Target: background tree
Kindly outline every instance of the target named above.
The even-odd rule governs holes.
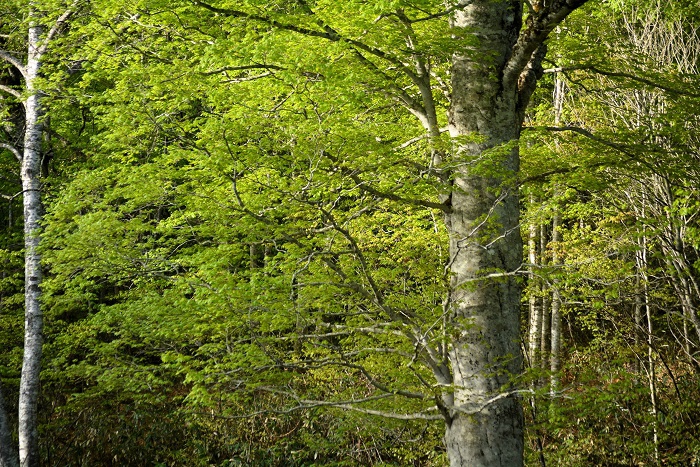
[[[672,336],[683,336],[683,301],[673,298],[673,282],[662,279],[666,267],[663,234],[651,232],[668,222],[687,225],[687,221],[673,220],[673,209],[654,210],[668,204],[660,194],[681,191],[694,177],[690,164],[692,151],[681,157],[690,135],[674,120],[687,121],[687,116],[672,110],[677,105],[693,108],[695,99],[688,85],[696,79],[691,68],[685,68],[690,60],[695,27],[690,15],[649,5],[643,9],[615,4],[605,20],[594,16],[599,40],[588,41],[595,36],[579,36],[588,47],[604,47],[605,65],[592,56],[583,64],[577,56],[569,66],[565,56],[548,71],[566,75],[570,90],[565,107],[564,120],[555,129],[562,136],[570,131],[572,135],[538,146],[538,157],[564,163],[546,168],[555,185],[550,188],[556,210],[562,212],[562,242],[550,245],[551,251],[565,257],[563,268],[543,272],[553,286],[562,291],[566,326],[569,330],[567,360],[578,363],[565,370],[563,376],[575,388],[579,380],[597,389],[568,403],[563,399],[563,412],[581,415],[594,400],[590,421],[577,427],[579,439],[591,440],[621,462],[682,462],[673,446],[683,445],[681,457],[693,451],[694,440],[682,439],[689,419],[678,424],[671,422],[668,413],[691,415],[697,409],[686,404],[690,393],[684,394],[682,380],[692,381],[697,378],[688,363],[678,362],[676,356],[684,353],[680,342]],[[566,462],[596,463],[600,459],[572,439]],[[618,441],[606,442],[594,434],[611,420],[616,420]],[[531,207],[534,214],[551,211],[546,202]],[[680,57],[666,69],[658,53],[666,57]],[[602,407],[607,407],[600,424],[592,421]],[[606,364],[592,362],[603,355],[610,355]],[[560,443],[570,431],[566,429],[554,438]],[[549,421],[558,424],[556,411]],[[640,44],[655,42],[655,46],[646,48]],[[568,155],[575,155],[576,161],[568,162]],[[660,183],[670,188],[659,191]],[[553,433],[551,427],[539,432]],[[659,214],[653,222],[651,212]]]

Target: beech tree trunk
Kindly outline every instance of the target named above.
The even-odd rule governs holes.
[[[519,161],[517,145],[520,123],[516,110],[516,88],[503,89],[500,78],[519,32],[521,13],[519,2],[487,1],[476,2],[454,15],[453,26],[456,34],[475,33],[480,43],[476,48],[454,56],[452,71],[453,98],[449,118],[451,135],[455,138],[465,136],[479,140],[458,146],[456,157],[460,164],[454,175],[451,212],[446,220],[450,236],[452,325],[454,339],[450,357],[454,381],[454,403],[457,410],[446,430],[446,446],[451,466],[515,466],[523,463],[523,414],[520,399],[513,395],[488,402],[510,386],[511,376],[519,373],[521,366],[519,339],[520,285],[511,274],[522,265],[522,245],[519,229],[519,209],[516,188],[505,181],[517,174]],[[461,413],[459,407],[482,408],[475,413]],[[493,280],[483,276],[494,275],[501,276]]]
[[[451,304],[450,331],[453,339],[449,356],[453,376],[454,402],[446,429],[445,441],[451,467],[516,466],[523,464],[523,413],[520,399],[511,387],[512,377],[521,371],[522,359],[520,348],[520,306],[521,290],[517,276],[522,267],[522,240],[520,235],[517,178],[519,167],[518,142],[526,105],[542,72],[541,63],[546,50],[543,43],[551,31],[585,0],[557,0],[537,3],[538,11],[530,11],[523,29],[523,3],[519,0],[476,0],[461,3],[450,17],[454,38],[470,45],[454,54],[451,71],[452,97],[449,115],[449,131],[455,142],[450,213],[446,215],[446,224],[450,237]]]
[[[544,370],[550,367],[551,337],[551,331],[553,304],[548,295],[543,293],[541,300],[541,308],[542,322],[540,330],[541,334],[539,341],[540,345],[539,351],[540,355],[540,368]],[[540,249],[543,253],[541,264],[545,264],[545,253],[548,249],[549,225],[543,223],[541,226],[540,241]],[[545,379],[540,379],[540,386],[543,387],[547,384]],[[551,257],[546,260],[551,263]]]
[[[555,277],[552,283],[551,322],[550,363],[551,378],[550,379],[550,394],[552,398],[551,403],[554,404],[554,397],[559,388],[559,373],[561,369],[560,355],[561,351],[561,300],[558,281]],[[554,111],[554,120],[555,126],[560,126],[562,122],[563,109],[566,86],[564,80],[556,76],[554,84],[554,93],[553,97]],[[560,266],[559,242],[561,241],[561,235],[559,231],[559,227],[561,223],[561,217],[558,206],[556,207],[552,221],[552,252],[551,265],[556,268]],[[560,33],[559,27],[556,34]]]

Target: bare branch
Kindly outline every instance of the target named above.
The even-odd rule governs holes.
[[[298,405],[283,410],[268,409],[242,415],[226,416],[220,417],[233,419],[246,418],[257,415],[273,413],[278,414],[287,414],[297,411],[324,407],[344,409],[381,417],[402,420],[444,420],[446,415],[431,413],[441,410],[436,406],[431,406],[420,412],[408,413],[399,413],[359,407],[360,404],[391,398],[395,394],[382,394],[359,399],[353,399],[342,401],[325,401],[301,399],[293,393],[276,388],[264,387],[255,387],[259,390],[288,397],[296,401]],[[519,389],[498,394],[483,402],[447,407],[450,416],[457,414],[474,415],[482,411],[490,405],[502,399],[521,394],[534,394],[532,389]]]
[[[492,273],[474,277],[474,278],[465,279],[453,286],[455,289],[469,283],[485,281],[492,279],[514,276],[519,275],[526,273],[522,269],[523,265],[521,264],[516,270],[508,272],[502,272]]]
[[[0,84],[0,91],[3,91],[21,100],[22,94],[18,91],[8,86]]]
[[[660,89],[673,94],[691,97],[700,97],[700,93],[695,93],[675,88],[638,76],[629,73],[621,72],[612,72],[600,69],[592,65],[580,65],[582,66],[561,67],[557,67],[544,70],[544,73],[564,73],[570,71],[578,71],[576,70],[590,71],[605,76],[629,79],[646,85],[651,87]]]
[[[469,415],[474,415],[480,412],[490,405],[502,399],[521,394],[534,394],[534,391],[530,389],[519,389],[498,394],[482,403],[473,403],[450,407],[452,414],[457,413]]]
[[[20,60],[15,57],[8,52],[4,50],[0,49],[0,58],[7,62],[16,68],[23,76],[26,80],[27,74],[26,69],[24,65],[20,61]]]
[[[22,155],[18,149],[11,145],[4,143],[0,143],[0,148],[3,148],[8,150],[14,154],[18,161],[22,162]]]
[[[358,399],[354,399],[336,402],[300,399],[293,394],[286,391],[281,391],[276,388],[258,387],[255,389],[290,397],[296,401],[298,405],[284,409],[267,409],[245,414],[228,416],[218,415],[215,417],[223,419],[238,419],[249,418],[256,415],[273,414],[288,414],[302,410],[307,410],[324,407],[333,408],[339,408],[387,418],[403,420],[442,420],[445,418],[441,415],[433,415],[429,413],[439,409],[436,407],[431,407],[422,412],[404,414],[363,408],[356,405],[359,404],[386,399],[395,396],[392,394],[384,394]],[[211,416],[211,413],[206,413],[207,416]]]
[[[74,0],[70,7],[59,16],[56,20],[44,39],[42,44],[38,51],[38,55],[41,56],[46,53],[46,49],[47,50],[50,43],[60,31],[60,29],[75,12],[75,9],[81,0]]]
[[[230,66],[225,66],[215,70],[205,72],[201,73],[206,76],[214,75],[228,71],[242,71],[254,69],[279,70],[284,70],[285,68],[274,65],[264,64],[250,64],[252,65]]]
[[[396,419],[407,420],[423,419],[426,420],[440,420],[444,418],[442,415],[431,415],[428,413],[437,410],[437,407],[431,407],[422,412],[407,414],[403,414],[362,408],[356,405],[359,404],[381,400],[397,396],[395,393],[387,392],[378,395],[357,399],[353,399],[342,401],[324,401],[300,399],[295,394],[285,391],[275,390],[275,388],[263,388],[271,392],[281,394],[294,399],[301,405],[290,410],[308,409],[320,407],[330,407],[339,408],[356,411],[363,413]]]

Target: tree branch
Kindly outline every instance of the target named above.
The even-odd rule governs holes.
[[[422,412],[410,414],[401,414],[357,407],[357,404],[359,404],[381,400],[396,396],[395,393],[388,392],[381,394],[360,399],[354,399],[342,401],[330,401],[308,400],[299,398],[294,394],[286,391],[276,390],[273,388],[262,388],[264,390],[290,397],[298,402],[300,406],[290,409],[292,410],[307,409],[321,407],[333,407],[357,411],[368,414],[382,416],[388,418],[407,420],[419,419],[432,420],[439,420],[444,418],[440,415],[430,415],[425,412],[437,411],[437,407],[431,407]]]
[[[542,127],[526,127],[522,130],[534,129],[538,129],[556,132],[563,132],[567,131],[579,134],[591,140],[615,150],[628,157],[628,158],[640,163],[651,170],[656,171],[657,169],[638,155],[632,152],[624,145],[610,141],[600,137],[585,129],[580,127],[570,126],[557,127],[547,126]]]
[[[358,188],[374,196],[381,198],[404,203],[416,206],[420,206],[433,209],[438,209],[447,214],[451,213],[451,208],[447,205],[443,203],[434,202],[418,199],[401,197],[392,193],[388,193],[377,190],[368,185],[365,181],[361,180],[357,174],[350,174],[350,178],[356,183]]]
[[[0,50],[0,58],[15,67],[22,75],[26,80],[27,74],[26,69],[24,65],[15,57],[6,51],[1,49]]]
[[[193,4],[204,8],[212,12],[220,14],[225,16],[259,21],[270,25],[280,29],[287,30],[309,36],[318,37],[337,42],[342,39],[333,31],[326,30],[319,31],[294,25],[286,24],[270,18],[258,15],[228,8],[219,8],[204,2],[198,0],[194,0]]]
[[[379,416],[387,418],[402,420],[444,420],[444,416],[436,414],[432,415],[426,412],[439,410],[437,406],[431,407],[424,412],[402,414],[391,412],[380,411],[380,410],[367,409],[347,404],[328,404],[334,407],[341,408],[346,410],[350,410],[371,415]]]
[[[555,169],[550,170],[542,173],[526,177],[520,180],[518,185],[521,186],[528,183],[535,182],[539,182],[544,181],[551,176],[559,174],[563,174],[575,172],[576,170],[583,169],[592,169],[608,165],[610,165],[606,162],[599,162],[594,164],[586,165],[580,165],[567,167],[563,167]]]
[[[402,150],[421,140],[430,138],[433,136],[429,134],[425,134],[412,138],[397,146],[392,149],[395,151]],[[449,131],[449,127],[443,127],[438,129],[441,134],[442,133]]]
[[[383,329],[377,325],[373,326],[357,327],[336,324],[322,323],[318,323],[318,326],[323,326],[329,328],[342,329],[351,334],[353,333],[376,334],[388,334],[400,337],[406,337],[404,333],[401,332],[394,329]],[[384,323],[385,326],[388,326],[394,323]]]
[[[576,71],[580,70],[585,71],[590,71],[605,76],[629,79],[646,85],[652,87],[660,89],[673,94],[691,97],[700,97],[700,93],[695,93],[675,88],[653,81],[649,79],[633,75],[629,73],[621,72],[612,72],[603,70],[592,65],[580,65],[582,66],[560,67],[551,68],[543,71],[545,73],[565,73],[569,71]]]
[[[420,22],[436,19],[447,16],[451,14],[460,9],[465,8],[473,3],[473,0],[466,0],[468,1],[461,2],[457,4],[452,7],[448,8],[443,11],[423,17],[414,19],[409,19],[410,24],[414,24]]]
[[[18,91],[8,86],[0,84],[0,91],[3,91],[21,100],[22,94]]]
[[[14,154],[18,161],[22,162],[22,155],[18,149],[11,145],[4,143],[0,143],[0,148],[2,148],[6,149]]]
[[[286,391],[282,391],[275,388],[261,387],[255,389],[275,394],[282,395],[290,398],[296,401],[298,405],[281,410],[269,409],[262,410],[246,414],[229,416],[217,416],[217,418],[228,419],[238,419],[249,418],[256,415],[273,414],[277,414],[281,415],[288,414],[301,410],[308,410],[321,407],[338,408],[394,419],[403,420],[441,420],[445,418],[441,415],[432,415],[428,412],[437,411],[437,407],[431,407],[422,412],[401,414],[403,413],[387,412],[359,407],[355,404],[360,404],[389,398],[395,396],[392,394],[385,394],[358,399],[334,402],[330,401],[308,400],[299,398],[295,395]],[[205,415],[211,416],[210,412]]]
[[[274,27],[284,30],[295,32],[303,35],[325,39],[334,42],[344,42],[351,45],[357,50],[361,50],[384,60],[385,60],[398,68],[416,84],[420,83],[420,77],[397,58],[380,49],[373,47],[355,39],[345,37],[333,28],[319,20],[318,23],[323,29],[322,31],[307,28],[291,24],[281,22],[271,18],[238,10],[226,8],[219,8],[198,0],[193,0],[193,4],[200,6],[210,11],[231,17],[259,21]],[[310,14],[314,14],[312,10],[309,9]]]
[[[547,6],[534,15],[530,14],[526,20],[526,28],[521,33],[513,48],[512,53],[504,69],[503,82],[504,88],[508,89],[514,86],[530,61],[534,53],[544,42],[555,27],[560,24],[577,8],[584,4],[589,0],[555,0],[551,6]]]
[[[50,43],[60,31],[61,26],[75,13],[75,9],[81,0],[74,0],[70,7],[59,16],[56,20],[44,39],[43,42],[38,51],[38,55],[41,56],[45,54],[47,50]]]
[[[519,389],[498,394],[481,403],[473,403],[450,407],[450,412],[454,414],[458,413],[468,415],[474,415],[480,412],[490,405],[502,399],[510,397],[514,395],[523,394],[534,394],[534,391],[530,389]]]
[[[206,76],[209,76],[228,71],[242,71],[254,69],[280,70],[284,70],[285,68],[273,65],[261,64],[251,64],[253,65],[231,66],[225,66],[215,70],[205,72],[201,73]]]

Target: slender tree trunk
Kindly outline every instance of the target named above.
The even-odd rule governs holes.
[[[544,370],[549,369],[551,333],[551,304],[549,298],[546,294],[543,293],[541,309],[542,319],[540,343],[540,355],[541,369]],[[547,243],[547,225],[543,224],[541,226],[540,242],[541,244],[540,248],[542,252],[548,251],[547,250],[548,241]],[[541,386],[544,387],[548,384],[545,380],[541,382]],[[545,263],[545,258],[543,253],[542,261],[543,266]]]
[[[635,302],[635,323],[639,326],[635,332],[642,332],[642,310],[645,310],[646,328],[647,366],[645,370],[649,385],[653,435],[654,455],[655,462],[658,466],[660,461],[659,452],[658,427],[658,410],[653,341],[653,326],[648,284],[649,280],[647,275],[648,265],[647,253],[648,249],[646,229],[643,225],[640,231],[640,237],[638,241],[638,250],[635,255],[636,268],[638,272],[637,283],[640,287]],[[636,216],[641,219],[646,219],[647,201],[647,194],[642,190],[639,209]]]
[[[537,261],[537,250],[538,226],[533,222],[531,222],[528,231],[529,235],[528,242],[528,255],[531,266],[529,276],[531,292],[529,299],[529,329],[528,350],[530,367],[535,368],[539,365],[539,353],[541,333],[542,318],[541,309],[538,305],[538,293],[540,289],[540,284],[533,271]],[[531,198],[531,202],[535,201]]]
[[[14,450],[9,423],[2,390],[0,385],[0,467],[18,467],[18,461],[17,454]]]
[[[652,420],[654,452],[655,462],[658,466],[660,461],[659,452],[658,427],[658,413],[655,366],[653,352],[653,326],[651,310],[649,303],[648,279],[646,276],[646,271],[648,266],[647,255],[647,242],[646,233],[642,230],[640,264],[643,276],[643,305],[646,311],[647,329],[647,350],[648,370],[647,374],[649,383]],[[642,197],[642,204],[646,200]]]
[[[686,355],[689,356],[691,355],[691,351],[690,342],[691,342],[689,328],[688,323],[691,319],[691,314],[692,310],[685,306],[683,306],[683,339],[682,346]],[[692,365],[692,359],[690,359],[691,363]]]
[[[552,281],[551,319],[550,364],[551,377],[550,378],[550,389],[551,403],[554,404],[554,397],[559,388],[559,373],[561,369],[560,357],[561,349],[561,300],[558,281],[555,277]],[[565,92],[566,86],[564,80],[556,76],[554,84],[553,104],[554,110],[554,122],[555,126],[561,126],[562,120]],[[558,207],[556,205],[552,222],[552,252],[551,263],[554,268],[558,267],[560,262],[559,247],[560,237],[559,226],[561,222],[561,218]],[[557,36],[560,32],[559,26],[557,29]]]
[[[560,386],[559,375],[561,368],[560,356],[561,352],[561,301],[558,280],[554,279],[552,285],[551,320],[550,367],[551,374],[550,385],[550,394],[552,398],[551,404],[554,402],[554,397]],[[557,267],[560,262],[558,247],[560,240],[559,226],[560,222],[560,214],[555,210],[552,227],[552,266]]]
[[[645,282],[644,286],[645,302],[647,325],[647,355],[649,368],[648,375],[650,394],[651,413],[653,418],[653,438],[655,463],[659,465],[660,461],[658,431],[658,407],[657,400],[656,377],[655,366],[653,352],[653,326],[652,322],[651,309],[648,302],[648,287]]]
[[[527,351],[530,369],[540,369],[540,347],[542,320],[541,306],[537,305],[541,303],[539,295],[545,285],[540,280],[535,274],[535,270],[538,259],[543,257],[543,250],[538,256],[538,248],[539,226],[532,220],[528,227],[528,259],[530,264],[529,279],[530,294],[529,301],[529,326],[528,347]],[[538,428],[536,431],[536,439],[540,465],[546,466],[541,432]],[[537,399],[534,395],[529,398],[529,402],[531,407],[532,419],[533,424],[536,424],[538,420],[538,403]],[[539,378],[531,380],[530,387],[533,391],[539,388]],[[530,203],[534,205],[535,199],[531,194],[530,199]]]
[[[40,22],[41,15],[33,2],[29,2],[29,21],[27,59],[25,64],[5,50],[0,50],[0,57],[20,72],[24,79],[26,97],[24,101],[25,113],[23,152],[3,143],[3,148],[10,149],[21,162],[21,174],[23,202],[25,251],[25,325],[24,350],[19,392],[18,430],[19,446],[19,465],[26,467],[38,466],[40,462],[37,421],[42,348],[43,342],[43,316],[40,302],[42,277],[41,260],[38,250],[42,212],[41,194],[43,119],[42,95],[36,84],[43,58],[52,39],[62,31],[62,27],[74,12],[81,0],[73,0],[72,5],[60,15],[47,34]],[[18,98],[25,97],[20,93],[3,89]],[[6,434],[0,430],[0,441],[5,442]]]
[[[39,454],[37,420],[37,411],[41,357],[43,340],[43,318],[40,302],[42,274],[38,246],[40,238],[40,224],[42,215],[41,196],[41,145],[43,130],[41,119],[42,113],[40,92],[35,88],[35,81],[39,74],[41,58],[40,42],[43,28],[35,23],[29,27],[28,58],[26,68],[26,88],[29,95],[25,103],[26,117],[24,148],[21,170],[24,206],[25,272],[25,330],[23,363],[20,384],[19,407],[19,446],[20,466],[25,467],[39,466]]]
[[[640,343],[643,336],[643,318],[642,311],[643,307],[642,282],[641,278],[642,272],[639,267],[640,262],[639,253],[636,253],[637,271],[635,281],[636,289],[635,293],[634,314],[634,320],[635,324],[634,331],[634,339],[635,349],[642,347]],[[635,362],[635,373],[641,374],[643,366],[643,361],[639,357]]]

